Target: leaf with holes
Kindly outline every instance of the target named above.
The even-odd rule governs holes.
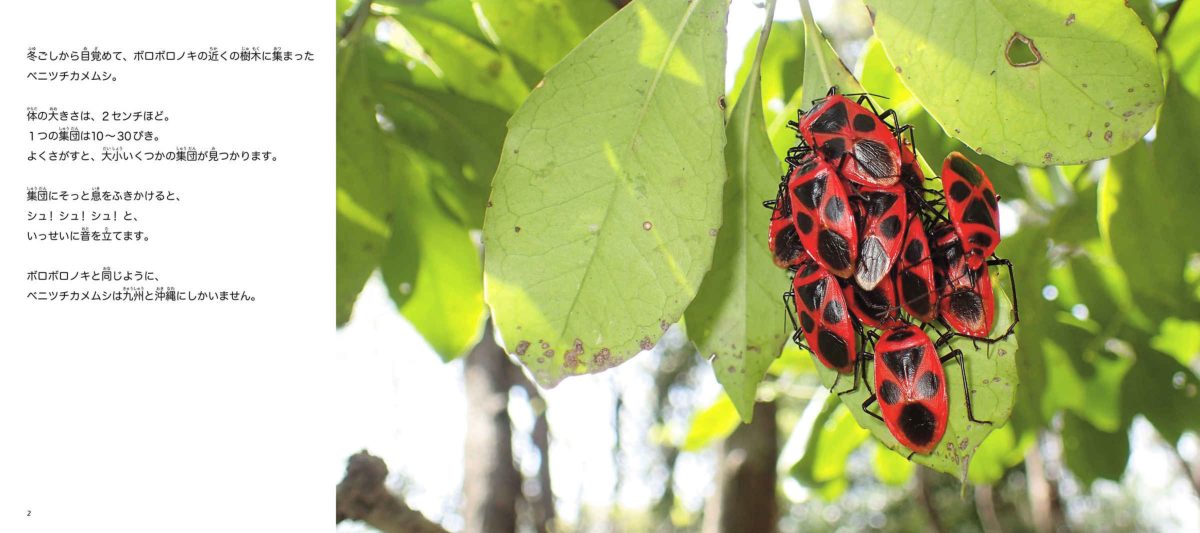
[[[710,359],[715,374],[745,421],[751,421],[758,385],[787,340],[787,331],[777,322],[766,318],[784,314],[780,296],[787,285],[787,277],[775,265],[768,250],[768,211],[762,207],[762,202],[775,196],[781,167],[766,135],[759,95],[758,70],[755,66],[748,74],[750,81],[745,84],[727,124],[726,164],[729,178],[724,189],[723,221],[717,239],[712,268],[706,276],[695,299],[685,313],[689,335],[703,355]]]
[[[511,119],[484,226],[486,298],[508,351],[517,355],[542,385],[553,386],[566,376],[603,371],[654,345],[668,325],[679,320],[709,268],[721,218],[721,194],[726,177],[722,102],[727,1],[699,0],[691,2],[632,2],[603,24],[557,65]]]
[[[1120,152],[1142,138],[1155,122],[1156,111],[1163,98],[1162,82],[1155,52],[1157,42],[1132,10],[1122,3],[1075,0],[1004,2],[981,0],[948,3],[931,0],[865,0],[874,22],[875,32],[907,87],[946,130],[976,150],[1006,163],[1038,166],[1094,161]]]

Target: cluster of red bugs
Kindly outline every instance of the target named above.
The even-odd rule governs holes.
[[[900,443],[916,453],[929,454],[941,439],[949,422],[944,364],[955,359],[962,375],[968,419],[976,423],[992,423],[975,418],[961,349],[940,356],[937,350],[956,336],[991,344],[1011,335],[1018,320],[1011,262],[993,255],[1000,241],[997,196],[987,175],[959,152],[951,153],[943,163],[940,189],[926,188],[926,179],[916,160],[911,125],[900,126],[893,110],[878,113],[866,94],[838,94],[836,87],[790,124],[799,132],[800,143],[788,152],[789,171],[782,177],[777,198],[763,203],[772,210],[769,242],[775,263],[793,273],[792,289],[783,296],[795,332],[792,339],[830,369],[853,376],[854,386],[839,395],[858,389],[860,374],[866,383],[867,362],[875,363],[874,386],[861,409],[883,422]],[[994,296],[988,267],[1006,266],[1013,289],[1013,321],[1001,336],[988,338],[994,322]],[[869,409],[878,400],[880,415]]]

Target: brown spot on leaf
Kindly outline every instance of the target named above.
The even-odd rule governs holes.
[[[555,351],[552,349],[548,349],[550,350],[546,350],[543,354],[546,358],[551,358],[551,360],[554,356]]]
[[[732,365],[726,368],[729,373],[735,373],[736,371],[736,367]]]
[[[660,320],[660,327],[664,332],[668,330],[670,326],[670,324],[664,320]]]
[[[1091,138],[1093,134],[1094,133],[1090,130],[1088,131],[1087,131],[1085,135],[1087,138]]]
[[[642,225],[643,229],[648,231],[652,229],[653,225],[652,222],[647,220]]]
[[[1005,51],[1005,57],[1009,64],[1014,67],[1026,67],[1036,65],[1042,61],[1042,56],[1032,39],[1025,36],[1019,32],[1014,32],[1007,43]]]
[[[903,72],[901,66],[897,65],[895,68],[895,70],[897,74],[901,74]]]
[[[486,204],[489,208],[493,206],[493,202],[490,200]]]
[[[709,231],[709,235],[713,237],[716,237],[718,234],[718,230],[715,228],[711,228]]]
[[[644,351],[652,349],[654,346],[654,344],[648,336],[646,336],[641,340],[639,344],[640,348]]]
[[[1113,131],[1106,131],[1104,135],[1105,140],[1110,143],[1112,142],[1113,135]]]
[[[726,109],[726,100],[724,95],[720,95],[722,96],[719,96],[717,102],[719,109],[724,110]]]
[[[518,226],[516,226],[515,225],[514,230],[515,233],[519,233],[520,232],[522,228]]]
[[[521,340],[516,347],[516,354],[519,356],[524,356],[530,345],[530,341]]]
[[[611,351],[607,348],[603,348],[592,357],[594,370],[598,371],[609,368],[612,362],[611,357]]]
[[[539,343],[542,349],[546,349],[550,348],[550,344],[543,340],[539,340]]]
[[[565,352],[563,366],[565,370],[572,371],[579,365],[579,358],[584,352],[584,347],[581,339],[576,338],[572,349]]]
[[[1070,13],[1066,19],[1064,23],[1064,25],[1068,26],[1074,23],[1076,19],[1076,17],[1074,13]]]

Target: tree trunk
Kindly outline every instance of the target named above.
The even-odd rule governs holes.
[[[388,471],[383,459],[371,456],[365,450],[350,457],[344,479],[338,484],[336,492],[337,523],[347,520],[361,521],[384,533],[448,533],[443,528],[409,507],[400,497],[387,490],[384,484]]]
[[[507,410],[509,391],[513,384],[509,369],[511,365],[503,350],[495,343],[490,319],[481,340],[468,355],[464,367],[467,402],[467,423],[464,468],[464,517],[466,533],[511,533],[516,531],[518,498],[521,492],[522,477],[515,467],[513,458],[511,420]]]
[[[927,521],[927,530],[932,533],[941,533],[945,530],[941,522],[939,514],[934,504],[930,488],[930,477],[933,473],[928,468],[918,465],[916,468],[916,479],[918,500],[922,507],[925,513]]]
[[[1050,477],[1042,449],[1042,442],[1043,436],[1039,435],[1036,443],[1030,449],[1026,457],[1026,472],[1031,509],[1035,529],[1040,533],[1048,533],[1067,530],[1062,507],[1061,497],[1056,480]]]
[[[776,487],[777,477],[776,470],[779,449],[775,402],[755,404],[753,423],[740,425],[724,443],[718,471],[718,486],[707,507],[703,532],[708,533],[773,533],[776,529],[778,515]]]

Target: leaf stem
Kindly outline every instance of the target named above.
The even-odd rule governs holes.
[[[358,0],[344,20],[343,24],[338,33],[338,41],[344,40],[348,37],[356,32],[363,24],[370,13],[372,0]]]
[[[772,27],[776,3],[776,0],[767,0],[766,9],[766,15],[764,23],[757,46],[756,51],[747,82],[760,83],[760,79],[761,63]]]
[[[819,58],[818,64],[827,87],[833,86],[834,82],[828,70],[826,57],[824,57],[825,51],[820,42],[820,32],[814,20],[808,0],[798,0],[802,13],[805,29],[805,40],[807,49],[812,50]]]

